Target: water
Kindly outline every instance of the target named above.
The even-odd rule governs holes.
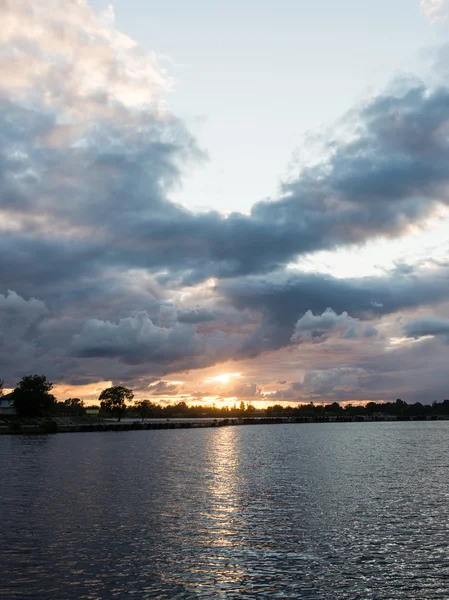
[[[347,599],[353,600],[436,599],[449,597],[449,422],[416,422],[408,423],[352,423],[245,426],[205,429],[66,434],[34,437],[0,436],[0,595],[1,599],[68,600],[236,598]]]

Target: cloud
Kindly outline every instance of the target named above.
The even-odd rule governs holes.
[[[145,312],[140,312],[136,316],[121,319],[117,322],[103,321],[94,318],[84,323],[80,333],[73,336],[70,350],[73,356],[95,358],[116,358],[129,365],[146,363],[150,370],[152,364],[164,365],[167,371],[204,367],[230,358],[238,354],[242,347],[245,337],[238,334],[227,335],[221,331],[217,330],[207,334],[199,334],[193,325],[177,323],[170,327],[160,327],[155,325]]]
[[[265,394],[265,399],[269,401],[280,400],[294,400],[301,401],[302,391],[303,387],[302,382],[292,382],[290,386],[286,388],[276,390],[275,392]],[[284,385],[288,382],[278,382],[279,384]]]
[[[214,321],[216,317],[212,312],[202,308],[196,307],[195,309],[187,311],[180,311],[178,314],[178,321],[181,323],[188,323],[193,324]]]
[[[362,324],[359,319],[351,318],[346,311],[339,315],[329,308],[321,315],[315,316],[311,310],[307,311],[296,324],[294,333],[291,339],[294,342],[312,341],[316,343],[322,342],[331,337],[337,336],[341,339],[366,338],[375,336],[378,332],[369,324]]]
[[[193,139],[178,119],[145,106],[120,103],[120,109],[102,112],[80,110],[74,118],[71,104],[45,104],[42,95],[27,101],[13,93],[0,100],[0,137],[2,152],[0,159],[0,207],[3,231],[0,250],[6,259],[0,279],[12,281],[16,290],[30,281],[36,286],[80,270],[98,278],[111,269],[141,269],[158,275],[160,284],[182,287],[194,285],[213,277],[220,279],[275,272],[300,255],[327,248],[362,243],[378,236],[399,236],[411,225],[427,218],[439,206],[447,203],[448,171],[446,167],[449,153],[444,134],[449,115],[449,94],[446,88],[431,90],[418,82],[389,91],[357,108],[347,118],[355,132],[349,140],[326,140],[327,156],[316,166],[303,169],[298,177],[285,183],[280,198],[255,204],[249,216],[235,213],[225,217],[215,212],[196,214],[169,201],[169,193],[179,184],[185,166],[202,158]],[[53,139],[64,122],[76,119],[82,121],[55,144]],[[40,85],[53,89],[47,73]],[[30,265],[37,262],[39,267],[35,273]]]
[[[9,379],[22,375],[23,367],[66,382],[123,381],[146,388],[148,379],[187,369],[197,369],[230,360],[248,360],[285,347],[292,351],[292,337],[310,349],[316,340],[374,336],[378,321],[401,311],[433,306],[449,299],[448,267],[420,270],[404,265],[381,277],[339,279],[326,275],[301,273],[286,267],[298,258],[319,250],[362,244],[375,238],[399,236],[449,203],[449,91],[446,85],[434,89],[417,80],[400,81],[348,112],[335,131],[322,140],[323,153],[314,166],[303,165],[299,173],[283,183],[278,197],[256,203],[248,214],[232,213],[226,217],[214,211],[198,214],[174,203],[170,198],[188,169],[206,159],[182,121],[170,113],[164,97],[172,82],[160,68],[156,57],[115,29],[113,12],[96,14],[84,0],[70,2],[11,0],[0,2],[0,78],[0,310],[2,375]],[[258,397],[259,386],[250,382],[234,389],[239,396]],[[312,394],[319,388],[318,376],[308,376]],[[349,372],[329,371],[334,379],[348,380]],[[291,395],[305,391],[290,385]],[[351,368],[338,363],[330,369]]]
[[[354,392],[358,393],[361,383],[361,379],[368,375],[364,368],[343,366],[343,367],[324,369],[312,369],[307,371],[304,376],[302,381],[293,382],[289,387],[277,390],[273,393],[266,395],[266,399],[270,401],[275,400],[287,400],[301,402],[320,401],[327,402],[340,401],[354,396]]]
[[[149,361],[161,362],[170,364],[176,360],[187,356],[200,355],[202,351],[201,340],[192,327],[184,325],[178,325],[168,328],[156,327],[145,312],[140,312],[136,316],[121,319],[116,323],[98,320],[90,320],[85,323],[80,333],[73,337],[72,351],[76,356],[99,357],[118,357],[130,364]]]
[[[132,39],[116,30],[114,26],[114,13],[111,7],[105,13],[95,13],[84,0],[75,0],[62,4],[57,0],[48,0],[44,3],[33,3],[28,0],[4,0],[0,6],[0,17],[3,25],[0,40],[2,55],[0,74],[4,86],[18,95],[42,93],[41,82],[46,81],[49,85],[45,92],[46,104],[65,108],[70,105],[70,115],[85,117],[86,111],[100,115],[117,110],[122,106],[143,106],[154,105],[161,101],[160,89],[170,85],[157,66],[155,57],[144,52]]]
[[[447,90],[432,91],[419,84],[372,99],[349,116],[355,134],[350,142],[330,140],[325,143],[329,154],[316,167],[303,169],[299,177],[284,184],[284,193],[277,201],[256,203],[249,216],[234,213],[225,218],[214,212],[197,215],[171,203],[166,194],[178,183],[184,162],[200,156],[183,124],[160,107],[168,84],[152,55],[145,54],[134,42],[114,29],[112,19],[98,16],[82,0],[63,6],[54,0],[36,6],[20,1],[3,3],[5,69],[24,75],[20,86],[5,81],[6,96],[2,99],[0,131],[3,151],[2,206],[7,226],[6,246],[13,269],[19,259],[12,250],[19,244],[37,253],[66,257],[66,265],[50,262],[48,269],[69,269],[84,254],[98,271],[113,265],[167,271],[187,284],[211,277],[224,277],[272,271],[300,254],[344,244],[358,243],[379,235],[397,235],[447,199],[440,194],[448,180],[445,170],[447,148],[440,133],[447,119]],[[19,69],[18,59],[35,69]]]
[[[406,336],[417,339],[428,336],[444,336],[449,344],[449,319],[432,316],[425,316],[410,320],[405,325],[404,329]]]
[[[364,376],[366,373],[364,369],[351,367],[344,367],[335,369],[323,370],[314,370],[307,372],[304,378],[303,386],[311,395],[325,396],[334,391],[336,387],[347,388],[352,392],[351,388],[359,386],[359,378]],[[340,390],[340,398],[343,395]]]
[[[43,302],[35,298],[31,298],[26,300],[13,291],[9,290],[6,295],[0,294],[0,345],[4,345],[6,351],[11,348],[10,344],[17,342],[30,332],[30,329],[35,325],[43,318],[48,315],[48,310]]]
[[[222,281],[217,286],[217,291],[229,301],[236,309],[256,311],[263,316],[258,340],[263,340],[265,347],[273,349],[288,345],[299,320],[307,313],[306,318],[299,324],[298,337],[310,336],[310,327],[321,327],[323,332],[332,331],[332,327],[346,328],[345,333],[370,336],[375,334],[372,328],[364,329],[358,319],[369,320],[426,305],[431,306],[441,303],[449,297],[449,281],[447,268],[415,269],[412,273],[400,274],[394,272],[381,276],[341,279],[324,274],[281,271],[265,277],[255,277]],[[330,297],[332,299],[333,311],[327,311]],[[350,325],[357,327],[351,331]]]
[[[236,385],[224,394],[228,397],[247,398],[255,398],[261,395],[261,390],[256,383],[241,383]]]
[[[432,24],[437,22],[446,18],[445,10],[447,6],[447,0],[420,0],[420,8],[423,15],[427,17]]]
[[[150,294],[130,294],[130,290],[113,287],[101,290],[95,286],[87,292],[79,290],[80,296],[71,296],[71,302],[50,311],[38,300],[37,321],[28,331],[29,351],[25,364],[38,364],[60,377],[71,378],[100,377],[104,379],[118,377],[160,376],[166,373],[206,367],[227,360],[247,359],[290,346],[292,341],[307,344],[332,338],[349,341],[371,337],[377,339],[376,330],[368,320],[429,304],[441,302],[448,297],[449,280],[445,267],[401,275],[345,280],[314,274],[279,274],[269,278],[248,278],[229,281],[220,285],[219,294],[213,287],[211,297],[220,302],[219,321],[200,321],[205,316],[197,306],[190,311]],[[151,312],[141,311],[133,316],[113,317],[137,306],[146,306]],[[179,322],[179,315],[184,312],[196,315],[192,323]],[[85,318],[93,312],[109,313],[110,319]],[[331,296],[338,310],[326,310],[325,306]],[[371,298],[382,299],[374,307]],[[350,317],[344,306],[357,316]],[[239,393],[252,393],[248,389]]]
[[[38,330],[40,325],[49,315],[49,311],[42,300],[34,298],[25,299],[10,289],[5,295],[0,294],[0,370],[11,387],[15,384],[24,367],[28,368],[35,367],[42,362],[43,349],[38,346]],[[50,351],[48,360],[54,360],[54,354]]]
[[[178,385],[172,384],[169,382],[164,381],[160,381],[156,383],[148,386],[148,393],[154,396],[173,396],[177,394],[180,389]]]

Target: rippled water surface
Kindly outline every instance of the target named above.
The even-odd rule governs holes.
[[[34,437],[0,436],[0,597],[9,600],[21,598],[54,600],[134,598],[139,599],[239,598],[346,599],[449,599],[449,422],[408,423],[289,424],[201,429],[66,434]]]

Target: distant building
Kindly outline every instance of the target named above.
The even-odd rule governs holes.
[[[0,397],[0,415],[15,415],[16,413],[12,393],[1,396]]]

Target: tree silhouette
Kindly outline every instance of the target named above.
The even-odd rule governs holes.
[[[69,398],[64,401],[63,405],[65,411],[72,415],[81,416],[85,414],[85,410],[84,401],[78,398]]]
[[[102,391],[99,397],[100,405],[102,409],[108,411],[120,421],[122,416],[126,409],[126,401],[130,401],[133,399],[134,395],[131,389],[121,386],[112,386],[114,387],[107,388]]]
[[[55,403],[55,397],[49,392],[53,387],[52,383],[48,381],[44,375],[29,375],[23,377],[12,393],[12,397],[17,415],[24,417],[38,417],[43,416],[49,413]]]
[[[149,418],[153,414],[156,407],[157,406],[150,401],[146,399],[134,403],[137,410],[142,419]]]

